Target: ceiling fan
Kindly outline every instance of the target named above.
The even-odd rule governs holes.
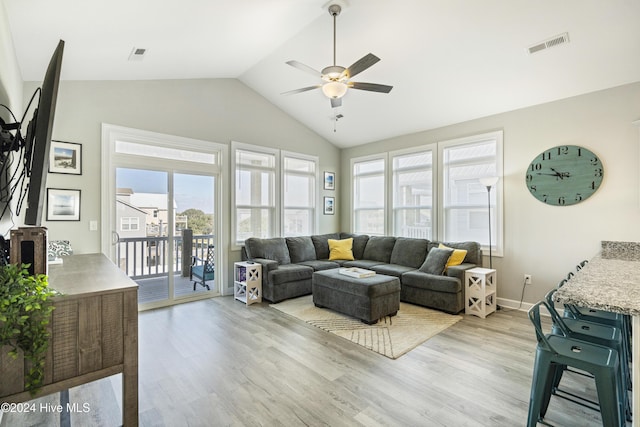
[[[333,65],[326,67],[320,72],[304,64],[294,60],[288,61],[287,64],[321,78],[323,83],[294,90],[282,93],[286,95],[294,94],[316,89],[321,88],[324,94],[330,99],[332,108],[340,107],[343,104],[341,99],[346,93],[349,88],[368,91],[384,93],[389,93],[393,87],[386,85],[372,83],[354,82],[350,79],[373,65],[381,59],[371,53],[366,55],[347,68],[336,65],[336,17],[341,13],[341,5],[333,4],[328,7],[329,14],[333,17]]]

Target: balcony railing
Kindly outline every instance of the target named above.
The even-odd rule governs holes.
[[[184,248],[182,236],[175,236],[174,243],[173,265],[169,265],[169,247],[168,236],[153,237],[119,238],[116,247],[116,256],[120,268],[132,279],[137,279],[157,277],[173,273],[188,274],[188,271],[183,271],[183,259],[191,264],[191,256],[195,256],[205,260],[207,253],[207,249],[210,244],[214,244],[214,235],[193,235],[191,248]]]

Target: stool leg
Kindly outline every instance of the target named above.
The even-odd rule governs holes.
[[[604,371],[595,372],[596,387],[602,420],[604,426],[625,426],[625,421],[624,412],[621,414],[620,412],[622,397],[618,398],[621,383],[616,376],[617,374],[602,370]]]
[[[555,369],[550,359],[538,348],[536,351],[529,406],[527,427],[535,427],[542,416],[541,414],[543,406],[545,409],[545,413],[548,406],[551,394],[551,390]]]

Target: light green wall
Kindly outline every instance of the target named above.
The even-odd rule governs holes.
[[[432,130],[372,143],[342,151],[341,177],[351,176],[349,168],[351,158],[441,141],[500,129],[504,129],[504,256],[493,260],[493,265],[498,271],[498,296],[501,304],[517,306],[521,296],[524,273],[532,274],[533,284],[525,289],[524,302],[534,303],[561,280],[581,260],[590,258],[598,252],[601,240],[640,241],[640,129],[632,123],[640,118],[640,82],[624,86]],[[583,145],[599,155],[605,166],[604,181],[596,194],[580,204],[564,207],[547,206],[532,197],[525,184],[525,171],[532,159],[547,148],[562,144]],[[339,180],[342,192],[341,206],[349,206],[349,180]],[[341,213],[341,228],[347,230],[350,212],[343,209]]]
[[[206,79],[170,81],[62,81],[59,90],[53,138],[83,144],[83,176],[48,174],[47,187],[74,189],[81,189],[81,222],[44,222],[50,239],[69,239],[75,251],[79,253],[100,252],[100,232],[89,230],[89,220],[100,220],[101,146],[101,123],[105,123],[231,145],[231,140],[318,156],[320,160],[320,173],[325,170],[339,170],[339,149],[281,111],[236,79]],[[339,217],[320,215],[320,233],[338,231]],[[240,259],[240,251],[229,251],[228,260],[232,262]],[[29,82],[24,85],[24,93],[31,93],[38,83]],[[224,232],[230,233],[230,224],[225,224]],[[230,164],[226,164],[226,171],[230,171]]]

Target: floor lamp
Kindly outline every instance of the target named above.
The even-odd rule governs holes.
[[[487,188],[488,200],[488,207],[489,229],[489,248],[490,268],[492,268],[492,249],[491,234],[492,236],[491,229],[491,198],[490,196],[491,188],[496,185],[499,178],[494,176],[495,177],[486,177],[480,179],[480,183]]]

